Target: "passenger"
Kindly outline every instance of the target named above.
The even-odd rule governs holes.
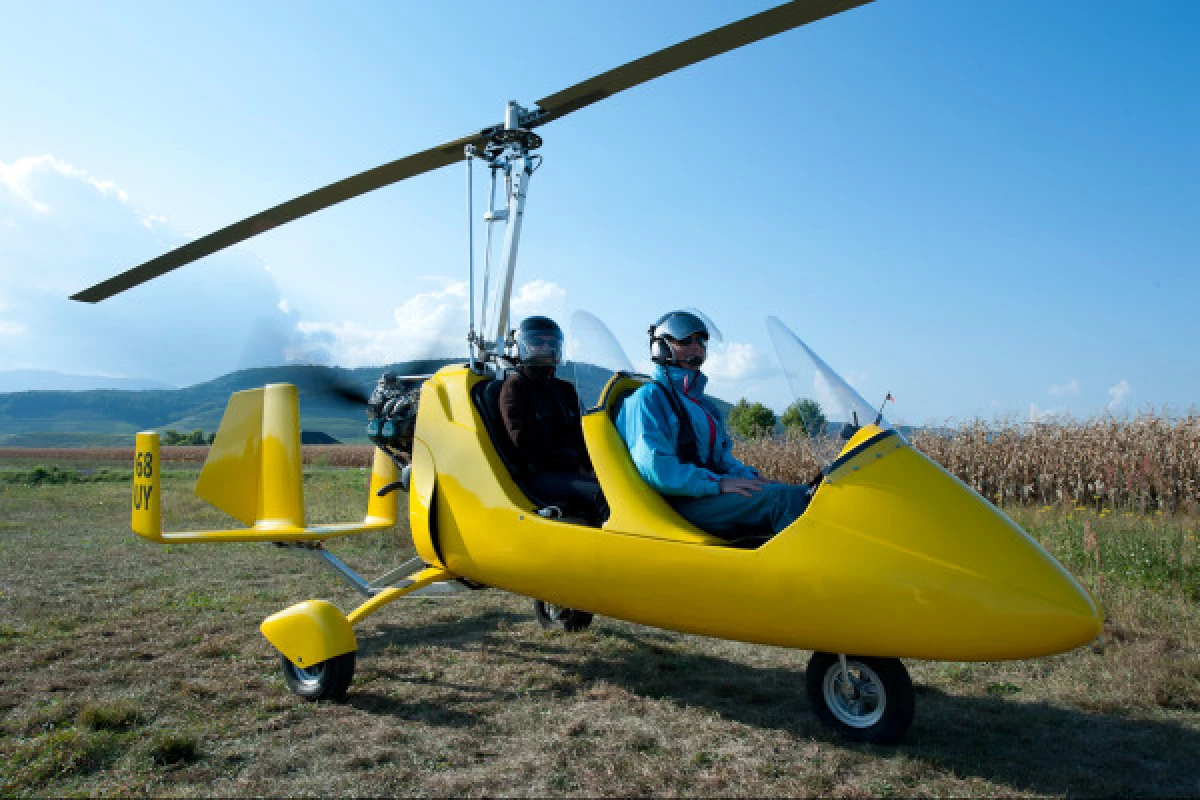
[[[706,358],[709,333],[706,323],[695,314],[677,310],[663,315],[649,330],[654,381],[644,384],[625,400],[617,419],[617,427],[642,478],[659,491],[684,518],[711,534],[730,540],[753,534],[778,533],[803,513],[810,499],[810,487],[766,480],[753,468],[732,457],[730,438],[714,405],[702,394],[708,378],[699,370]]]
[[[516,453],[529,476],[522,482],[534,496],[544,504],[558,506],[566,516],[577,516],[598,523],[606,507],[586,449],[581,428],[578,396],[572,384],[554,376],[562,357],[563,333],[554,320],[536,315],[523,320],[516,333],[518,366],[507,378],[500,391],[498,404],[503,424]]]

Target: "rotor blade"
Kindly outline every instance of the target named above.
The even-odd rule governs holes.
[[[697,36],[626,64],[539,100],[537,104],[544,112],[531,121],[530,127],[541,125],[645,82],[742,46],[867,3],[873,0],[794,0],[788,3]]]
[[[442,167],[464,158],[464,147],[473,143],[480,150],[487,143],[488,129],[385,164],[305,194],[202,237],[73,295],[72,300],[93,303],[100,301],[199,259],[296,219],[390,184]]]
[[[324,402],[360,408],[367,406],[371,396],[371,390],[353,381],[349,376],[350,370],[324,366],[319,366],[309,370],[303,375],[304,383],[300,388],[302,395],[312,397]],[[431,377],[432,373],[413,375],[396,375],[395,380],[400,386],[409,387],[418,384]]]

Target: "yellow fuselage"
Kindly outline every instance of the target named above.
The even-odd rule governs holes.
[[[472,386],[485,379],[463,367],[447,367],[423,387],[414,448],[410,517],[417,552],[429,563],[483,584],[577,609],[657,627],[764,644],[865,655],[951,660],[984,660],[1034,657],[1068,650],[1095,639],[1102,622],[1093,600],[1051,556],[995,507],[892,432],[866,427],[850,442],[802,517],[758,549],[736,549],[684,522],[638,475],[612,423],[611,406],[633,382],[609,384],[600,408],[583,416],[585,439],[612,514],[601,528],[542,518],[509,477],[472,402]]]

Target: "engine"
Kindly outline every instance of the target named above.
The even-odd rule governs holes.
[[[387,372],[383,374],[375,386],[366,407],[367,419],[367,434],[370,441],[386,451],[393,448],[410,453],[415,429],[420,389],[416,387],[409,387],[400,382],[394,373]]]

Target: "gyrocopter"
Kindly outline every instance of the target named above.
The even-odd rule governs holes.
[[[690,525],[640,477],[613,422],[622,400],[645,380],[619,359],[575,355],[605,379],[580,392],[584,438],[608,507],[602,519],[566,518],[524,491],[521,471],[497,421],[496,396],[509,360],[509,306],[526,198],[543,139],[533,130],[626,89],[721,53],[861,5],[870,0],[797,0],[679,43],[543,98],[530,110],[508,102],[503,122],[313,191],[182,246],[79,293],[73,299],[94,303],[282,224],[378,188],[457,162],[488,168],[493,188],[484,223],[504,229],[488,321],[491,254],[476,322],[474,260],[467,358],[374,406],[368,437],[377,445],[365,517],[350,523],[309,525],[304,506],[297,389],[284,383],[233,394],[194,491],[246,527],[221,531],[163,532],[161,522],[158,434],[137,433],[131,523],[136,534],[159,543],[270,542],[315,553],[367,599],[348,613],[323,600],[307,600],[268,617],[260,630],[281,655],[288,688],[306,699],[340,698],[351,685],[357,648],[354,626],[400,597],[488,587],[533,598],[544,626],[583,630],[595,614],[680,632],[815,651],[805,672],[809,699],[821,721],[852,739],[886,744],[901,740],[914,716],[914,690],[901,658],[963,661],[1029,658],[1063,652],[1090,642],[1101,632],[1101,616],[1089,595],[1052,557],[1000,511],[917,450],[777,318],[767,320],[770,335],[795,398],[818,398],[829,424],[809,431],[822,473],[806,512],[780,533],[727,542]],[[416,558],[369,582],[322,547],[324,540],[391,528],[404,492]],[[592,316],[575,315],[591,342],[612,339]]]

